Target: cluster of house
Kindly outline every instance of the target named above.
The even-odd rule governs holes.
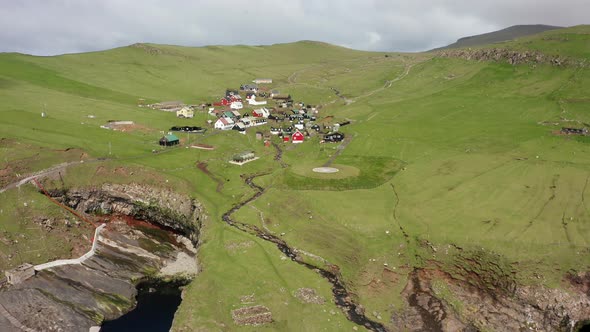
[[[208,107],[208,113],[217,119],[207,121],[217,130],[234,130],[245,134],[247,128],[255,127],[267,124],[271,121],[276,125],[283,122],[287,122],[287,126],[270,127],[270,134],[280,136],[284,142],[302,143],[306,137],[313,135],[314,131],[318,133],[327,132],[324,136],[322,142],[338,142],[344,140],[344,134],[338,132],[339,125],[346,125],[348,122],[328,127],[324,125],[323,127],[315,123],[318,110],[313,106],[300,102],[295,104],[290,94],[281,94],[279,90],[259,87],[259,84],[272,84],[272,79],[254,79],[251,83],[241,84],[239,90],[227,89],[223,98],[211,104],[202,104],[203,108]],[[165,102],[157,105],[159,109],[171,110],[174,106],[178,118],[192,118],[194,114],[194,106],[183,105],[179,106],[178,102]],[[169,146],[178,144],[178,138],[170,132],[159,141],[161,145]],[[203,132],[201,127],[172,127],[171,131],[194,132]],[[273,107],[267,105],[269,100],[273,100]],[[248,110],[244,110],[246,102],[249,107]],[[260,97],[265,100],[256,100]],[[245,95],[245,100],[241,98]]]

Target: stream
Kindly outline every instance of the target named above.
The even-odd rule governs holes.
[[[242,178],[247,185],[256,191],[254,195],[247,199],[233,206],[230,210],[223,214],[222,219],[227,224],[264,240],[275,244],[279,250],[293,261],[309,269],[317,272],[332,284],[332,291],[336,305],[341,308],[349,320],[372,331],[383,332],[388,331],[381,323],[371,320],[364,314],[364,310],[353,300],[351,294],[349,293],[339,275],[325,268],[319,267],[306,262],[298,255],[297,250],[289,246],[284,240],[253,225],[243,223],[232,219],[232,215],[241,208],[247,204],[259,198],[265,192],[265,188],[257,185],[253,182],[254,179],[270,173],[259,173],[247,176],[242,176]],[[282,163],[280,159],[282,151],[277,146],[277,157],[274,158]],[[339,270],[338,266],[332,265],[334,272]]]

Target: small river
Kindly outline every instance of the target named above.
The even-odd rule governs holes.
[[[137,287],[138,291],[136,308],[117,319],[104,322],[101,328],[100,332],[125,332],[134,331],[157,332],[168,332],[171,328],[174,316],[177,309],[181,302],[181,291],[178,284],[173,283],[151,282],[142,282]]]

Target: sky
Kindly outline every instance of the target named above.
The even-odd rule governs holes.
[[[368,0],[113,0],[0,0],[0,52],[17,52],[39,55],[51,55],[101,50],[143,42],[192,46],[245,44],[250,45],[264,45],[302,40],[316,40],[361,50],[382,51],[422,51],[449,44],[462,37],[493,31],[519,24],[542,24],[568,26],[590,23],[590,0]]]

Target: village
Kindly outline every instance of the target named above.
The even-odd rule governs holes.
[[[271,143],[271,138],[275,136],[284,143],[300,144],[314,136],[320,137],[320,143],[331,142],[341,142],[344,138],[344,134],[339,132],[339,127],[351,123],[347,121],[340,123],[331,123],[331,117],[325,117],[322,121],[318,121],[321,106],[309,105],[303,102],[295,102],[290,94],[281,93],[278,89],[269,88],[274,80],[266,78],[258,78],[247,84],[241,84],[239,90],[227,88],[224,96],[217,101],[198,105],[187,105],[180,101],[171,101],[139,106],[174,113],[178,119],[193,119],[196,112],[206,112],[211,118],[199,126],[192,125],[173,126],[167,134],[161,137],[159,144],[166,147],[178,145],[181,139],[173,132],[190,133],[204,133],[209,129],[217,131],[228,131],[233,130],[244,135],[251,128],[256,130],[256,139],[260,140],[268,147]]]

